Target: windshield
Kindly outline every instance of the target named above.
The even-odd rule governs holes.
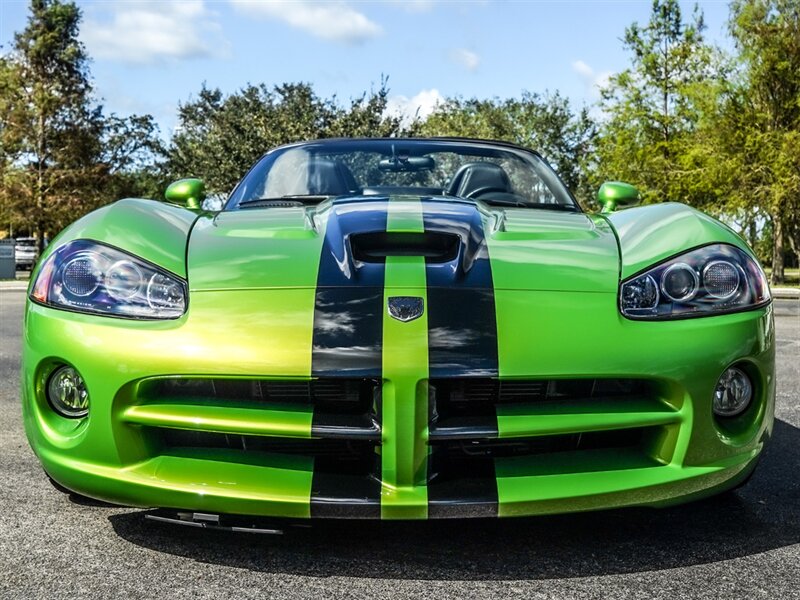
[[[275,205],[306,204],[337,196],[379,196],[404,194],[457,197],[480,200],[492,205],[558,209],[578,211],[578,206],[552,169],[536,154],[514,147],[483,142],[419,139],[356,139],[352,140],[325,140],[280,148],[269,153],[256,164],[235,189],[227,204],[228,209]]]

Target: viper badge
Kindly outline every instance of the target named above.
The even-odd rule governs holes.
[[[408,322],[419,318],[424,313],[424,302],[422,297],[414,297],[398,296],[398,297],[388,297],[388,310],[391,317],[402,322]]]

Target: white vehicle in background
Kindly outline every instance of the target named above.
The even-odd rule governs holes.
[[[19,270],[32,270],[38,258],[37,238],[29,237],[16,238],[15,255],[16,268]]]

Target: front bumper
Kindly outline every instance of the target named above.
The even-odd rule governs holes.
[[[415,365],[389,371],[378,383],[375,415],[380,426],[382,407],[418,406],[414,419],[380,430],[369,449],[384,464],[384,472],[330,473],[331,460],[313,454],[315,440],[327,443],[325,431],[316,427],[313,407],[222,402],[207,398],[162,398],[141,392],[153,378],[210,378],[298,382],[310,380],[314,289],[194,292],[188,314],[173,322],[137,322],[77,314],[29,304],[26,312],[23,375],[23,406],[27,436],[47,472],[62,485],[81,494],[118,504],[261,516],[412,518],[527,515],[680,502],[732,487],[749,475],[771,431],[774,411],[774,333],[771,306],[743,313],[670,322],[631,322],[618,315],[614,294],[496,291],[500,380],[509,382],[623,378],[646,382],[646,394],[615,405],[613,398],[562,403],[525,401],[511,407],[497,405],[495,431],[472,427],[445,427],[430,406],[434,384],[423,377],[410,382],[408,373],[419,373]],[[479,469],[463,469],[439,483],[433,461],[443,446],[472,448],[484,438],[505,441],[572,439],[604,432],[604,439],[635,430],[641,432],[633,444],[575,448],[524,446],[521,454],[481,457]],[[755,381],[757,398],[746,419],[726,429],[715,422],[709,405],[718,376],[732,364],[744,364]],[[91,398],[90,417],[79,421],[63,419],[51,411],[43,393],[47,373],[58,363],[70,363],[84,376]],[[247,449],[247,444],[210,445],[166,443],[174,430],[246,440],[303,441],[310,453]],[[388,456],[423,457],[407,475],[387,472]],[[383,358],[403,363],[404,355]]]

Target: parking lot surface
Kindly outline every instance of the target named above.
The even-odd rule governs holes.
[[[522,597],[533,598],[800,598],[800,301],[776,300],[778,359],[778,396],[774,437],[751,483],[734,493],[688,505],[659,510],[637,509],[504,521],[457,521],[416,523],[328,522],[274,536],[201,531],[145,521],[140,510],[94,505],[60,493],[51,486],[25,440],[18,397],[23,291],[0,291],[0,598],[96,597],[171,598],[346,598],[357,597],[412,598]]]

